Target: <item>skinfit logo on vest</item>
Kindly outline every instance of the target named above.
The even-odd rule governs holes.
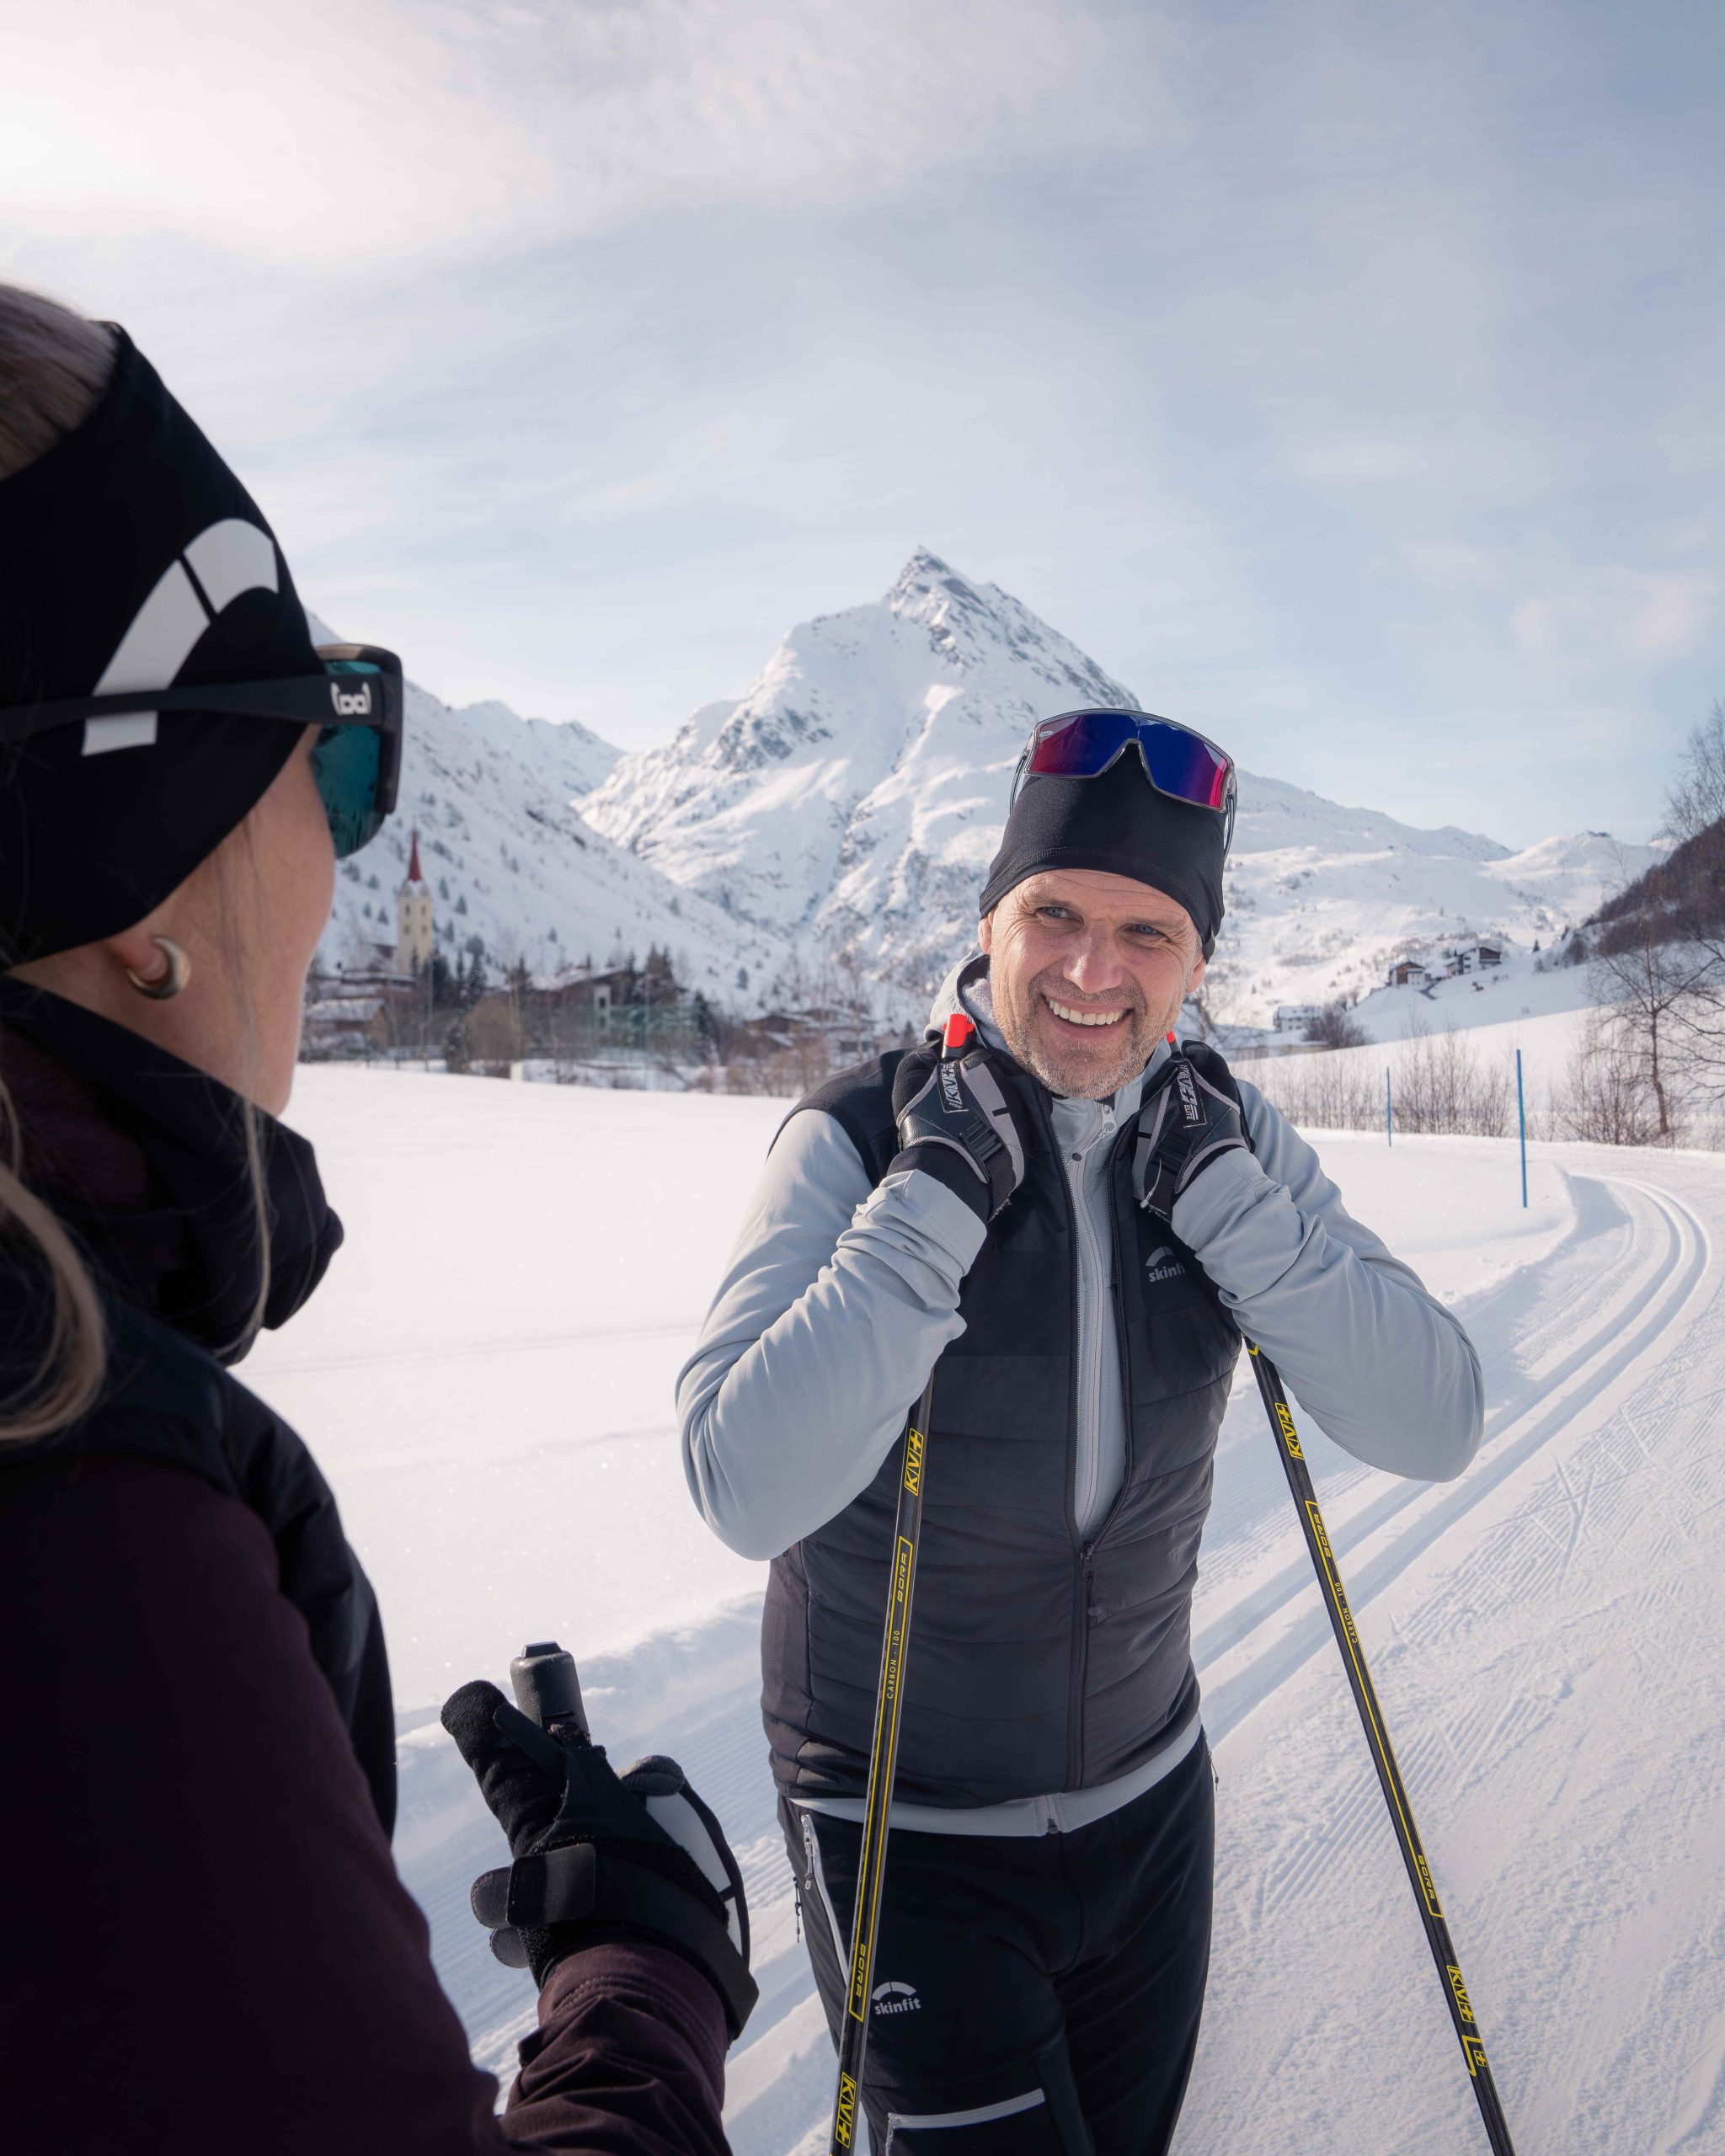
[[[1187,1268],[1170,1246],[1159,1246],[1150,1253],[1146,1262],[1147,1283],[1153,1283],[1184,1276]]]
[[[897,2015],[921,2010],[922,2004],[914,1985],[897,1981],[888,1981],[879,1985],[872,1993],[872,2011],[876,2015]]]

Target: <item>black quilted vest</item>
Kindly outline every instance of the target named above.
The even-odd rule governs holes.
[[[1002,1055],[996,1059],[1038,1134],[1026,1176],[965,1279],[959,1306],[966,1328],[937,1364],[896,1788],[904,1801],[962,1807],[1096,1785],[1130,1773],[1197,1710],[1188,1620],[1200,1533],[1210,1502],[1213,1454],[1240,1342],[1234,1326],[1167,1228],[1135,1204],[1130,1182],[1135,1118],[1122,1125],[1110,1158],[1114,1298],[1127,1417],[1126,1479],[1092,1542],[1081,1545],[1075,1523],[1075,1222],[1044,1091]],[[862,1795],[873,1714],[900,1454],[895,1446],[869,1488],[836,1518],[773,1561],[764,1618],[764,1713],[780,1785],[793,1795]],[[877,1182],[897,1148],[890,1102],[897,1053],[836,1078],[798,1105],[837,1119]]]

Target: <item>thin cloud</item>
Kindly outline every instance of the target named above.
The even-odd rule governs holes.
[[[13,10],[0,87],[0,202],[46,236],[188,234],[277,261],[353,266],[457,259],[485,246],[532,247],[594,232],[647,209],[690,200],[840,201],[900,190],[921,178],[992,158],[1039,131],[1124,151],[1150,141],[1170,110],[1157,83],[1157,12],[1077,6],[1056,11],[1032,0],[636,0],[636,5],[419,5],[419,0],[309,0],[238,12],[225,0],[102,0],[79,8],[71,35],[62,16]]]

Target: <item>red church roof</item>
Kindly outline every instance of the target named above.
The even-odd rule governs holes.
[[[416,827],[412,832],[411,853],[408,878],[409,883],[420,883],[424,881],[420,867],[418,849],[418,835]]]

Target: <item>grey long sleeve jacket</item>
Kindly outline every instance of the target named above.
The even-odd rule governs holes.
[[[987,1231],[960,1199],[921,1172],[894,1174],[873,1190],[852,1141],[827,1114],[793,1113],[772,1146],[696,1350],[679,1377],[678,1401],[686,1471],[695,1501],[720,1539],[745,1556],[773,1557],[832,1518],[870,1484],[940,1353],[959,1334],[959,1292]],[[1223,1155],[1177,1202],[1172,1223],[1247,1333],[1273,1357],[1304,1407],[1332,1439],[1365,1462],[1403,1476],[1441,1481],[1460,1475],[1478,1449],[1484,1396],[1479,1362],[1463,1328],[1375,1235],[1350,1216],[1311,1148],[1253,1086],[1240,1083],[1255,1152]],[[1136,1110],[1141,1081],[1107,1102],[1055,1101],[1053,1113],[1080,1230],[1080,1332],[1092,1342],[1080,1364],[1076,1512],[1084,1531],[1105,1516],[1124,1473],[1124,1417],[1107,1263],[1110,1236],[1102,1168],[1117,1125]],[[966,1006],[997,1045],[985,985]]]

